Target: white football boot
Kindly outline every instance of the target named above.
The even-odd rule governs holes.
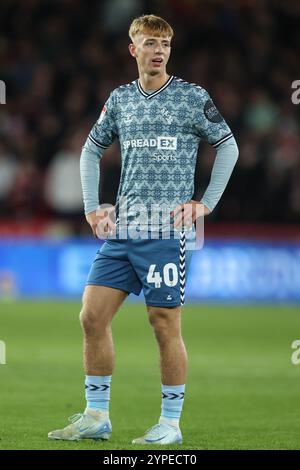
[[[132,444],[155,444],[159,445],[170,444],[182,444],[182,435],[179,427],[169,425],[165,423],[160,423],[147,430],[143,436],[132,441]]]
[[[107,413],[89,409],[82,413],[75,414],[69,418],[70,424],[62,429],[52,431],[48,433],[48,438],[52,440],[61,440],[78,441],[84,439],[105,440],[109,439],[112,431],[112,427]]]

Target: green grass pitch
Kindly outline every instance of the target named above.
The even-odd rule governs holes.
[[[109,442],[82,441],[77,443],[46,440],[48,431],[67,425],[67,417],[84,409],[81,330],[78,322],[79,302],[17,302],[0,304],[0,340],[5,341],[7,350],[7,365],[0,365],[0,449],[141,449],[146,447],[131,445],[131,440],[156,423],[160,412],[160,382],[156,344],[143,304],[125,303],[114,320],[113,327],[117,358],[111,393],[111,415],[113,434]],[[300,413],[299,408],[300,366],[291,365],[292,341],[300,338],[300,308],[283,306],[223,306],[189,305],[183,308],[183,332],[189,356],[189,375],[181,425],[184,441],[183,446],[164,446],[163,449],[300,449]],[[149,446],[148,450],[162,447]]]

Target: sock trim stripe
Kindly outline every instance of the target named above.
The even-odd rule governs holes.
[[[110,385],[102,385],[98,386],[93,384],[86,384],[85,387],[85,389],[94,392],[92,391],[97,391],[97,390],[101,391],[105,391],[109,389],[110,387]]]
[[[169,400],[174,400],[178,399],[179,400],[183,400],[185,395],[185,393],[183,392],[178,393],[180,394],[175,393],[167,392],[168,393],[162,392],[162,399]]]

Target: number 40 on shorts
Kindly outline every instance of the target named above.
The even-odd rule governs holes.
[[[154,283],[155,288],[160,288],[163,281],[167,287],[174,287],[178,282],[178,269],[176,263],[167,263],[163,268],[162,277],[160,271],[155,271],[156,264],[150,264],[147,276],[147,281],[149,284]]]

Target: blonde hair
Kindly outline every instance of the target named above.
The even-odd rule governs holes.
[[[159,37],[164,36],[172,38],[174,34],[174,32],[172,28],[165,20],[158,16],[150,14],[152,15],[144,15],[134,19],[131,24],[129,30],[129,36],[133,42],[136,36],[140,34],[147,33],[153,34],[155,36]]]

